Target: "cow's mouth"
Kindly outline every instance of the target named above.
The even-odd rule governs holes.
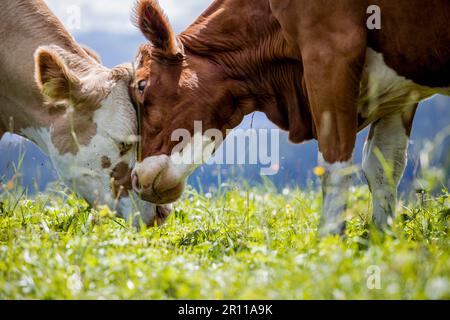
[[[164,223],[170,215],[172,211],[172,209],[171,207],[166,205],[167,206],[157,206],[156,209],[156,214],[155,218],[158,225],[160,225]]]
[[[173,187],[171,186],[166,189],[162,188],[163,183],[160,182],[162,172],[156,176],[154,181],[150,185],[142,186],[139,182],[139,177],[135,174],[132,175],[132,186],[134,191],[139,194],[142,200],[159,205],[165,205],[170,204],[176,201],[181,197],[185,187],[185,182],[183,181],[180,182]]]

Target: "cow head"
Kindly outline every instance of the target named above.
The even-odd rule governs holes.
[[[35,138],[39,144],[45,148],[62,180],[92,205],[108,205],[127,219],[132,218],[135,223],[140,220],[149,225],[163,222],[169,213],[168,207],[157,207],[140,199],[138,195],[131,190],[131,169],[136,162],[137,122],[135,111],[129,96],[129,87],[132,77],[132,66],[122,65],[111,70],[102,66],[91,56],[82,57],[78,54],[71,53],[57,46],[40,47],[35,54],[35,76],[37,84],[45,100],[47,112],[40,112],[50,118],[50,128],[30,129],[27,135]],[[140,211],[140,216],[135,216]]]
[[[133,100],[140,108],[142,128],[142,153],[144,161],[136,165],[133,175],[133,184],[136,191],[141,193],[143,198],[154,203],[163,204],[174,202],[181,195],[187,178],[199,164],[207,159],[217,145],[212,139],[193,145],[180,140],[180,135],[176,132],[187,131],[193,137],[197,134],[208,137],[208,131],[215,128],[225,133],[225,129],[239,124],[243,117],[241,110],[233,108],[235,91],[238,87],[235,80],[227,78],[219,65],[210,59],[185,51],[182,43],[175,35],[166,17],[155,0],[140,0],[135,11],[135,23],[150,42],[140,47],[136,63],[136,75],[131,88]],[[191,161],[180,160],[181,152],[191,152],[194,148],[203,150],[195,154],[203,154],[202,160],[191,157]],[[195,132],[195,122],[201,123],[201,132]]]

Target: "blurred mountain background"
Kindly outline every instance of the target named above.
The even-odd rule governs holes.
[[[111,67],[124,62],[133,61],[138,48],[145,40],[130,22],[130,13],[135,0],[72,0],[68,1],[54,0],[46,0],[49,6],[74,35],[77,41],[88,46],[101,55],[105,65]],[[20,181],[32,192],[43,190],[51,182],[57,180],[57,175],[47,157],[32,143],[19,137],[7,134],[0,142],[0,179],[4,182],[10,180],[22,157]],[[416,187],[413,182],[415,177],[420,171],[420,153],[428,141],[433,141],[450,126],[450,97],[437,96],[422,103],[416,116],[409,153],[409,161],[407,171],[401,185],[403,192]],[[317,164],[317,145],[314,141],[300,145],[295,145],[288,142],[287,136],[284,132],[280,139],[280,146],[279,173],[269,178],[279,189],[290,186],[305,186],[311,181],[316,181],[312,171]],[[256,184],[262,182],[260,171],[261,165],[203,165],[189,180],[194,187],[206,189],[217,188],[220,184],[231,182]],[[208,6],[211,0],[160,0],[161,5],[166,11],[176,31],[182,31]],[[446,185],[450,186],[450,137],[443,137],[434,151],[432,164],[442,165]],[[256,113],[245,118],[240,128],[275,128],[262,113]],[[360,133],[355,154],[355,163],[361,163],[362,148],[367,131]]]

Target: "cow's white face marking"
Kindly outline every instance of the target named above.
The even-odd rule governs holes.
[[[323,209],[322,219],[319,231],[321,235],[336,234],[342,234],[345,228],[345,218],[343,215],[346,209],[349,189],[353,172],[353,161],[330,163],[328,163],[319,151],[318,164],[325,169],[325,173],[322,177],[323,203]]]
[[[135,60],[134,67],[137,67],[142,65],[142,60],[143,58],[141,53],[139,51],[139,53],[136,58]]]
[[[215,148],[221,143],[221,139],[217,139],[213,141],[208,133],[204,135],[201,130],[196,130],[192,138],[189,131],[182,129],[176,131],[172,136],[173,141],[181,142],[172,151],[170,156],[165,155],[153,156],[145,158],[141,163],[136,164],[132,174],[134,178],[134,189],[146,194],[144,198],[156,203],[169,203],[173,202],[180,196],[188,177],[200,166],[208,161],[213,156]],[[169,191],[170,195],[164,195],[164,191]]]
[[[64,183],[92,205],[108,205],[111,209],[115,210],[125,218],[131,218],[136,212],[141,212],[141,217],[144,223],[151,221],[156,215],[155,206],[140,200],[137,194],[130,190],[127,197],[118,197],[119,190],[113,191],[111,177],[113,169],[120,164],[125,164],[130,168],[134,167],[136,160],[136,147],[137,121],[135,112],[128,93],[128,89],[131,78],[131,73],[112,80],[108,73],[103,73],[110,93],[101,103],[101,107],[94,111],[93,118],[96,128],[95,134],[86,145],[78,144],[78,151],[74,153],[63,153],[52,141],[52,137],[55,132],[55,123],[48,128],[24,128],[21,133],[35,142],[48,154],[59,176]],[[95,75],[91,74],[82,81],[90,81],[94,83],[100,81]],[[81,112],[69,106],[61,117],[67,117],[70,112]],[[109,164],[105,167],[103,159],[108,158]],[[127,146],[125,153],[123,145]],[[138,219],[133,219],[137,223]]]

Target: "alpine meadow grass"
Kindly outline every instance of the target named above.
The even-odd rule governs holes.
[[[164,226],[137,230],[105,207],[93,208],[58,183],[54,183],[43,192],[31,197],[22,187],[20,170],[22,155],[11,179],[2,178],[0,185],[0,299],[276,299],[450,299],[450,194],[447,185],[449,169],[432,164],[434,149],[443,143],[430,142],[420,155],[422,166],[415,183],[416,195],[400,197],[391,230],[385,233],[377,231],[371,222],[371,195],[368,187],[360,184],[350,189],[347,216],[347,229],[345,235],[320,238],[317,232],[322,204],[322,195],[313,182],[307,189],[278,189],[267,179],[257,187],[250,187],[248,181],[239,186],[218,181],[219,189],[211,193],[190,188],[174,206],[174,211]],[[320,176],[321,168],[315,168],[316,175]]]
[[[370,193],[366,187],[354,187],[351,191],[348,228],[345,237],[318,238],[317,231],[321,201],[318,191],[285,190],[280,194],[267,185],[256,188],[239,189],[223,187],[214,194],[201,194],[191,189],[175,206],[174,213],[163,227],[132,229],[126,222],[116,217],[106,208],[92,209],[83,201],[59,188],[30,198],[19,187],[3,192],[0,205],[0,299],[446,299],[450,298],[450,252],[448,232],[450,215],[449,191],[443,189],[437,197],[425,195],[411,205],[401,204],[391,232],[383,235],[370,227]]]

